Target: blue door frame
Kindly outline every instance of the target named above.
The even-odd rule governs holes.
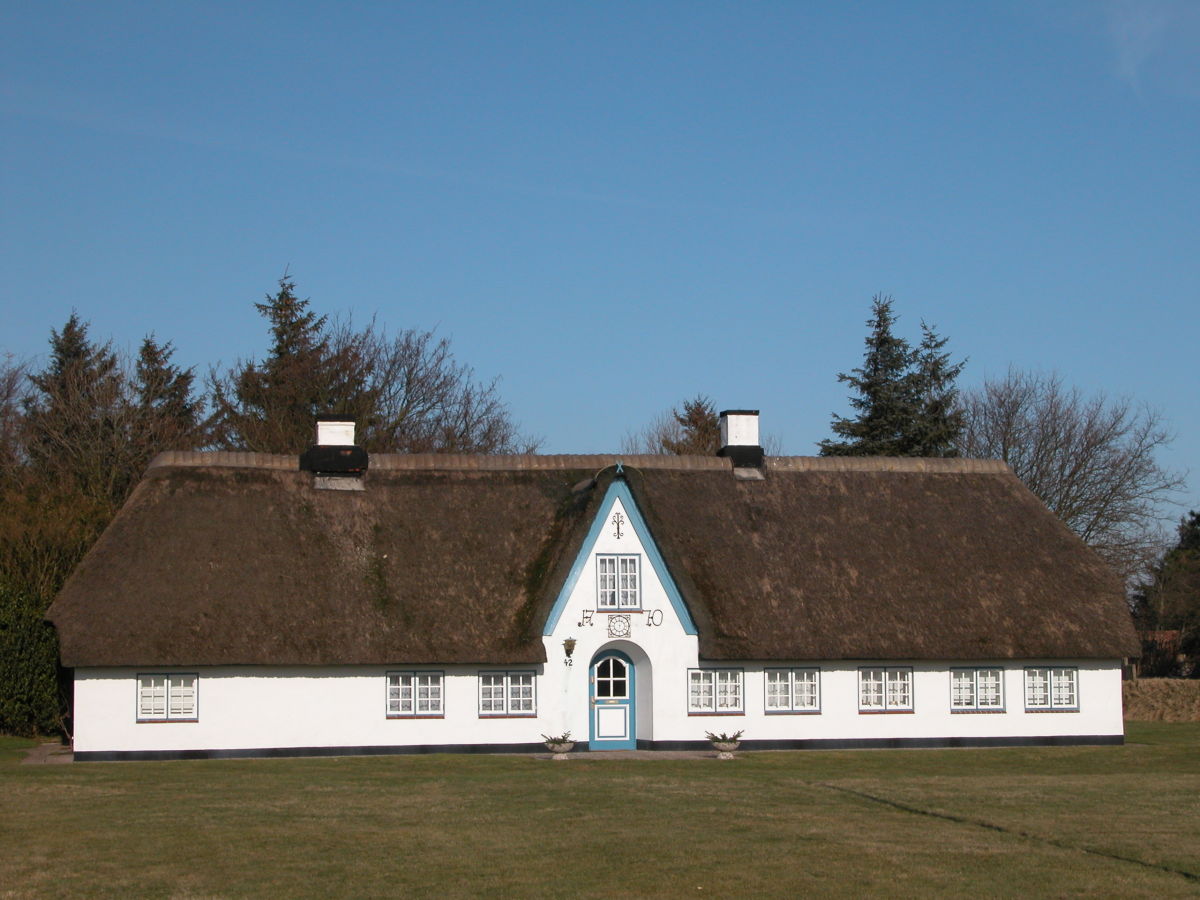
[[[589,750],[636,749],[635,667],[629,656],[619,650],[605,650],[593,657],[589,672]]]

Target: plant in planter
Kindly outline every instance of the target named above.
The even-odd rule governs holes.
[[[542,734],[545,745],[554,755],[555,759],[566,758],[566,754],[572,750],[575,742],[571,738],[571,734],[569,730],[560,735],[552,736]]]
[[[717,751],[719,759],[732,759],[734,751],[740,746],[741,738],[744,732],[740,730],[732,734],[706,732],[706,737]]]

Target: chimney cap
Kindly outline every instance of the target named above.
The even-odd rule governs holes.
[[[719,417],[725,417],[733,415],[758,416],[760,414],[760,410],[756,409],[731,409],[718,412]]]

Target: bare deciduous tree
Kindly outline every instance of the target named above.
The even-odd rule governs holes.
[[[1160,413],[1126,398],[1111,399],[1102,394],[1087,398],[1078,388],[1066,388],[1061,377],[1012,369],[1002,379],[989,381],[960,397],[965,426],[958,445],[962,456],[1001,459],[1069,527],[1111,564],[1128,582],[1161,547],[1162,506],[1184,485],[1183,475],[1163,468],[1155,454],[1173,439]]]
[[[21,459],[20,438],[23,405],[29,396],[29,386],[27,366],[8,355],[0,364],[0,479],[6,479],[15,473],[15,468]]]
[[[331,322],[309,310],[309,300],[297,298],[293,281],[285,273],[276,292],[256,307],[272,325],[273,343],[264,361],[240,361],[227,371],[210,373],[218,447],[278,453],[298,453],[311,442],[315,417],[323,412],[346,415],[358,422],[358,443],[373,452],[533,453],[539,442],[521,435],[499,395],[496,380],[478,383],[471,368],[455,360],[448,339],[412,329],[389,335],[373,321],[364,328],[356,330],[349,321]]]
[[[640,430],[627,433],[622,440],[620,449],[622,453],[656,455],[715,455],[720,448],[719,416],[712,400],[703,394],[697,396],[659,414]],[[763,438],[766,455],[778,455],[780,442],[775,434]]]

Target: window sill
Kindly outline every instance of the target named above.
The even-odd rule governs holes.
[[[879,715],[914,714],[914,709],[861,709],[858,711],[860,715]]]
[[[432,714],[410,713],[402,713],[400,714],[387,714],[385,718],[389,720],[404,719],[445,719],[445,713]]]
[[[477,718],[484,719],[503,719],[522,718],[526,719],[533,718],[537,718],[537,714],[534,711],[529,713],[479,713]]]
[[[1059,708],[1026,708],[1024,712],[1033,714],[1052,713],[1079,713],[1079,707],[1061,707]]]
[[[688,710],[688,716],[745,716],[744,710],[730,711],[696,711]]]
[[[140,718],[136,720],[136,724],[186,724],[199,722],[199,718],[154,718],[152,719]]]
[[[806,715],[821,715],[821,709],[803,709],[801,710],[766,710],[764,715],[771,716]]]
[[[1007,709],[986,708],[988,709],[972,709],[960,708],[950,710],[952,715],[967,714],[1001,714],[1006,713]]]

